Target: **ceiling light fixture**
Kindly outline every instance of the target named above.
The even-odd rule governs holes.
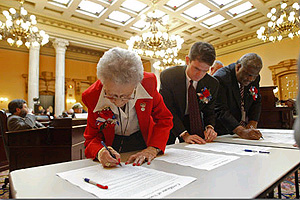
[[[181,46],[184,41],[179,35],[169,35],[168,31],[169,27],[166,22],[169,20],[169,16],[165,15],[161,16],[161,15],[154,7],[153,12],[149,12],[146,17],[146,15],[142,15],[141,17],[145,22],[145,27],[150,28],[150,30],[142,34],[142,36],[133,36],[128,40],[126,42],[128,49],[133,51],[137,53],[142,56],[147,56],[152,58],[165,59],[169,59],[169,55],[177,56],[178,52],[181,48]],[[156,1],[152,0],[152,4],[155,5]],[[166,31],[160,31],[163,27]]]
[[[45,31],[38,29],[36,25],[37,23],[35,15],[28,15],[28,13],[23,6],[25,0],[20,0],[20,8],[18,12],[14,8],[10,8],[9,11],[3,10],[3,14],[6,18],[6,22],[4,23],[0,20],[0,40],[6,39],[8,43],[12,46],[14,43],[18,47],[24,44],[28,49],[31,43],[33,47],[34,46],[43,45],[49,42],[49,35],[45,33]]]
[[[160,60],[156,61],[153,65],[154,68],[160,70],[158,71],[162,71],[167,68],[174,66],[180,65],[184,65],[185,63],[185,61],[172,57],[174,58],[163,59],[161,62]]]
[[[300,24],[299,19],[300,19],[298,11],[299,9],[299,5],[296,1],[292,6],[288,6],[286,2],[282,2],[279,10],[276,10],[276,8],[272,8],[270,12],[266,16],[271,19],[268,23],[268,27],[266,29],[264,26],[260,27],[261,28],[257,30],[257,38],[262,40],[265,41],[273,41],[271,42],[279,41],[283,39],[283,37],[287,36],[292,39],[295,35],[299,37],[300,33]]]

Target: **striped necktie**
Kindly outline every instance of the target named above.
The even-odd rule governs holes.
[[[189,113],[190,129],[190,134],[196,134],[203,138],[204,138],[204,134],[203,129],[202,118],[199,109],[199,105],[195,88],[193,86],[193,80],[190,80],[190,84],[188,90],[188,109]]]
[[[244,86],[241,85],[240,88],[241,104],[241,115],[242,117],[240,123],[241,126],[246,127],[246,123],[245,120],[246,116],[244,108]]]

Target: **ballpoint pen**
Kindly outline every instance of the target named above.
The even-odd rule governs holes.
[[[101,141],[101,143],[106,149],[115,160],[116,158],[117,157],[113,154],[112,153],[109,149],[104,142],[105,141]],[[120,162],[119,164],[121,166],[122,166]]]
[[[251,124],[250,127],[251,129],[255,129],[254,128]],[[263,136],[259,137],[262,138],[264,141],[264,137]]]
[[[92,184],[102,189],[108,189],[108,187],[106,184],[105,186],[100,184],[93,181],[88,178],[84,178],[84,181],[88,183]]]
[[[255,153],[255,152],[268,154],[271,152],[265,151],[259,151],[247,149],[244,149],[245,152],[251,152]]]

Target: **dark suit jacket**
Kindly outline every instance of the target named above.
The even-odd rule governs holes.
[[[234,63],[222,68],[217,71],[213,76],[218,79],[220,84],[216,105],[216,113],[217,117],[215,130],[220,135],[230,133],[238,126],[241,119],[241,100],[240,91],[238,83],[236,76],[235,67],[236,63]],[[244,88],[244,107],[246,114],[246,120],[248,117],[248,121],[252,120],[257,121],[259,120],[261,109],[261,97],[259,88],[260,76],[258,76],[254,81]],[[258,96],[255,101],[250,93],[250,87],[256,86],[258,92]]]
[[[173,127],[171,131],[176,137],[180,135],[183,131],[187,130],[183,123],[186,107],[187,92],[186,79],[186,66],[176,66],[166,69],[160,73],[160,79],[161,83],[160,88],[160,92],[163,97],[164,101],[166,105],[173,115]],[[197,94],[205,87],[209,89],[211,94],[213,98],[206,104],[199,100],[199,110],[203,113],[204,127],[210,125],[215,126],[215,112],[214,110],[217,93],[219,86],[218,80],[207,73],[198,83],[196,90]]]
[[[7,124],[8,130],[11,131],[19,130],[30,129],[35,128],[44,127],[41,123],[37,122],[36,119],[35,115],[31,114],[27,114],[24,118],[17,115],[11,115],[8,117]]]

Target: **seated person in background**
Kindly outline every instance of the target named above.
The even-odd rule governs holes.
[[[281,103],[287,106],[288,107],[294,108],[293,109],[293,115],[297,115],[296,104],[296,102],[292,99],[290,98],[286,100],[281,100]]]
[[[186,56],[186,66],[177,66],[169,68],[161,72],[160,81],[161,79],[160,91],[166,105],[173,115],[173,122],[174,126],[170,133],[168,144],[174,144],[177,137],[179,138],[180,142],[204,144],[213,141],[217,136],[217,132],[214,131],[215,121],[215,102],[219,85],[217,80],[207,73],[207,72],[214,61],[216,56],[214,47],[211,44],[203,42],[197,42],[192,45],[188,56]],[[203,112],[203,121],[201,116]]]
[[[68,111],[64,110],[61,115],[58,116],[58,118],[72,118],[68,116],[70,115],[69,114]]]
[[[257,140],[263,136],[260,131],[256,129],[261,110],[261,97],[259,87],[260,78],[259,73],[262,68],[262,60],[256,53],[249,53],[242,56],[238,61],[218,70],[214,75],[219,81],[220,85],[216,105],[216,111],[217,119],[215,128],[220,135],[234,133],[245,139],[250,139]]]
[[[72,118],[75,118],[75,113],[73,109],[72,108],[68,110],[67,113],[69,116],[70,114]]]
[[[14,99],[16,100],[12,100],[8,105],[9,112],[13,115],[10,115],[7,120],[7,126],[9,131],[19,130],[30,129],[35,128],[44,127],[42,124],[36,121],[36,117],[31,112],[30,113],[25,100],[21,99]]]
[[[84,133],[85,141],[85,154],[87,158],[97,159],[102,163],[103,167],[113,167],[120,163],[120,153],[132,151],[140,151],[129,157],[126,164],[133,162],[133,165],[140,165],[146,162],[150,163],[160,152],[164,152],[169,135],[170,130],[173,126],[172,121],[172,115],[165,105],[161,96],[158,92],[156,78],[153,73],[143,72],[143,67],[141,59],[136,53],[116,47],[104,53],[97,66],[97,75],[99,79],[82,94],[82,99],[88,110],[88,115],[87,126]],[[116,158],[115,160],[100,142],[104,141]]]
[[[72,107],[72,108],[74,111],[74,113],[83,113],[83,105],[82,107],[81,103],[77,102],[79,103],[75,103]]]
[[[223,64],[221,61],[217,60],[216,59],[210,69],[210,73],[208,74],[212,75],[219,69],[225,66]]]

